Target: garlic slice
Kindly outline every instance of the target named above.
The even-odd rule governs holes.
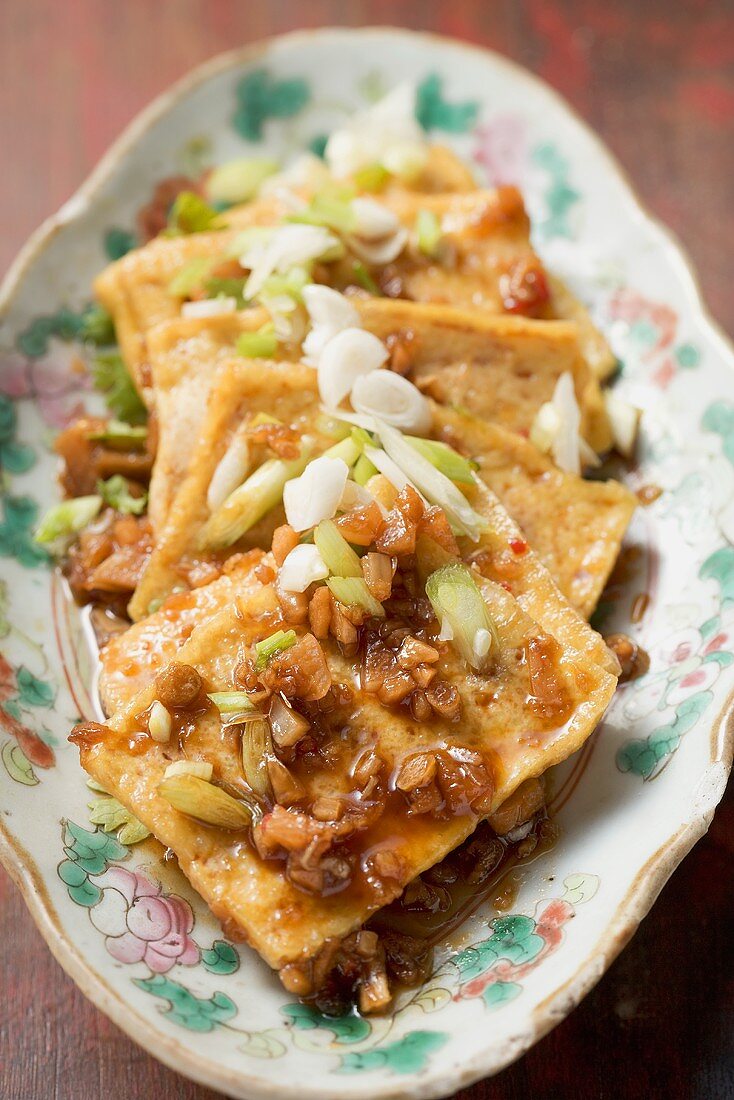
[[[360,324],[360,316],[345,296],[329,287],[319,284],[308,284],[303,291],[303,301],[312,326],[302,343],[302,361],[307,365],[316,367],[322,352],[328,342],[340,332],[347,328],[358,328]]]
[[[394,234],[401,228],[401,224],[394,212],[387,207],[371,198],[359,197],[352,200],[351,207],[356,219],[356,223],[353,232],[356,237],[369,241],[378,240]]]
[[[278,577],[278,586],[282,591],[302,593],[314,582],[325,579],[329,575],[329,570],[315,545],[304,544],[296,546],[287,556],[280,567]]]
[[[427,144],[424,133],[415,117],[415,90],[412,84],[406,82],[396,87],[384,98],[363,111],[353,114],[343,127],[332,131],[325,149],[325,160],[336,177],[349,176],[370,165],[381,164],[389,171],[401,176],[418,175],[427,158]]]
[[[419,435],[428,434],[432,424],[432,413],[429,401],[411,381],[389,370],[382,370],[356,378],[350,397],[352,407],[357,413],[369,416],[377,416],[387,423],[403,431]]]
[[[232,297],[216,297],[218,298],[204,299],[184,302],[181,307],[181,316],[187,318],[205,318],[233,313],[237,311],[237,300]]]
[[[349,471],[345,462],[341,459],[322,456],[308,463],[300,477],[290,480],[284,485],[283,500],[287,522],[299,533],[315,526],[324,519],[329,519],[334,516],[343,493]]]
[[[349,327],[340,332],[326,343],[320,354],[318,362],[318,384],[320,396],[327,408],[337,408],[344,398],[348,396],[357,378],[379,369],[388,358],[388,352],[384,344],[374,335],[361,329]]]
[[[608,391],[603,395],[612,433],[615,448],[622,456],[629,459],[633,456],[635,448],[642,414],[640,409],[624,401],[612,392]]]
[[[244,480],[249,469],[249,445],[246,425],[241,425],[238,429],[225,452],[216,467],[207,491],[207,507],[213,513]]]
[[[345,236],[345,242],[350,250],[360,259],[366,263],[377,266],[383,266],[394,261],[404,249],[408,241],[409,233],[403,226],[393,233],[378,240],[369,240],[353,235]]]

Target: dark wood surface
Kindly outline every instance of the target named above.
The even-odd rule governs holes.
[[[714,0],[535,0],[495,2],[488,0],[262,0],[4,0],[0,5],[0,269],[5,267],[29,232],[72,193],[123,126],[156,94],[198,62],[223,50],[299,26],[393,24],[443,32],[490,46],[523,63],[554,85],[601,134],[632,178],[647,205],[679,234],[692,256],[712,313],[731,334],[734,324],[734,5]],[[584,1003],[524,1059],[498,1077],[461,1094],[463,1100],[563,1100],[567,1098],[716,1100],[734,1096],[734,793],[732,785],[710,831],[676,873],[633,941]],[[0,870],[0,1100],[211,1100],[216,1095],[175,1075],[138,1048],[83,998],[52,958],[7,876]]]

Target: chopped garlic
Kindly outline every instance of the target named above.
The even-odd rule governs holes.
[[[184,302],[181,307],[181,315],[186,318],[205,318],[233,313],[237,311],[237,301],[234,297],[221,297]]]
[[[328,341],[321,352],[318,363],[318,384],[320,396],[327,408],[335,409],[351,391],[357,378],[379,369],[388,358],[388,352],[384,344],[373,334],[358,328],[346,328]]]
[[[164,778],[181,775],[191,775],[209,781],[212,779],[213,771],[213,764],[203,761],[179,760],[173,762],[166,767],[164,774]]]
[[[347,464],[341,459],[322,456],[307,464],[301,476],[286,482],[283,492],[283,500],[287,522],[299,533],[315,526],[324,519],[329,519],[334,516],[343,493],[349,471]]]
[[[387,423],[403,431],[425,436],[430,430],[432,423],[432,413],[429,401],[411,381],[391,371],[383,370],[361,376],[355,380],[350,397],[352,406],[357,413],[372,417],[377,416]]]
[[[148,722],[148,728],[151,738],[157,742],[161,743],[165,743],[169,741],[171,735],[172,725],[171,714],[160,701],[155,700],[151,707]]]
[[[282,591],[302,593],[314,582],[325,579],[330,573],[316,545],[302,544],[296,546],[287,556],[280,568],[278,576],[278,586]]]

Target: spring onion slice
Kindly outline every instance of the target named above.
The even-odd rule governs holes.
[[[224,692],[218,692],[208,693],[207,697],[217,708],[221,714],[226,714],[234,712],[255,712],[256,708],[245,691],[226,691]]]
[[[482,531],[486,530],[486,521],[471,506],[464,496],[449,479],[413,448],[399,431],[376,419],[377,430],[386,453],[430,502],[442,508],[457,534],[466,535],[476,541]]]
[[[316,528],[314,534],[315,544],[322,558],[330,573],[339,577],[362,577],[362,571],[359,557],[342,535],[333,520],[323,520]]]
[[[250,358],[272,358],[276,353],[278,346],[278,341],[273,324],[266,324],[254,332],[242,332],[237,339],[236,346],[237,354]]]
[[[192,775],[175,775],[163,779],[158,786],[158,793],[164,798],[177,810],[213,826],[233,830],[241,830],[249,827],[253,818],[253,810],[212,783]]]
[[[211,257],[195,257],[184,265],[169,282],[167,287],[168,293],[174,297],[187,298],[193,290],[201,285],[218,262],[217,258]]]
[[[313,451],[313,443],[304,438],[300,456],[294,460],[271,459],[264,463],[248,477],[246,481],[232,492],[206,523],[199,537],[199,547],[215,549],[230,546],[281,501],[286,482],[300,475],[310,459]]]
[[[275,656],[296,644],[297,638],[294,630],[285,631],[279,630],[267,638],[256,643],[255,648],[256,657],[255,666],[255,671],[260,672],[264,670],[271,659]]]
[[[334,576],[327,579],[327,585],[334,596],[338,601],[346,606],[353,606],[360,607],[373,617],[385,617],[385,612],[382,605],[370,592],[363,578]]]
[[[225,224],[218,212],[196,193],[191,191],[182,191],[177,196],[169,212],[167,235],[173,235],[197,233],[216,228],[224,228]]]
[[[98,493],[106,504],[123,514],[141,515],[146,510],[148,502],[148,492],[143,492],[138,498],[131,494],[129,481],[121,475],[117,474],[106,480],[98,480],[96,487]]]
[[[89,495],[68,500],[54,506],[44,516],[34,534],[35,542],[42,544],[49,544],[59,540],[72,537],[89,524],[99,513],[103,503],[101,495]]]
[[[141,451],[145,449],[148,432],[145,426],[134,426],[120,420],[110,419],[102,429],[87,433],[87,439],[96,442],[102,442],[109,448],[113,449]]]
[[[426,209],[420,209],[417,214],[415,232],[419,251],[429,257],[436,257],[442,234],[440,221],[434,212]]]
[[[352,474],[354,480],[358,485],[363,486],[368,482],[370,478],[379,472],[376,466],[370,460],[365,453],[361,453],[354,466]]]
[[[206,196],[211,202],[232,204],[246,202],[255,196],[264,180],[278,171],[279,164],[271,159],[263,158],[238,158],[216,166],[208,177],[205,184]]]
[[[477,464],[461,455],[447,444],[441,441],[427,439],[406,435],[405,439],[412,447],[451,481],[470,485],[474,485],[473,471],[477,468]]]
[[[442,627],[441,633],[444,638],[449,637],[464,659],[475,669],[481,668],[492,650],[499,645],[498,634],[484,599],[469,568],[461,562],[453,562],[438,569],[429,576],[425,585],[425,592]]]
[[[288,216],[289,221],[323,226],[339,233],[349,233],[355,230],[357,222],[357,217],[349,200],[321,192],[315,195],[308,206],[303,210]]]
[[[267,770],[267,760],[273,753],[273,743],[268,720],[251,721],[243,728],[241,748],[242,766],[245,780],[255,796],[262,801],[272,800],[273,794]]]
[[[354,260],[352,266],[354,277],[359,285],[373,295],[377,297],[383,296],[380,288],[363,262],[359,260]]]
[[[365,166],[354,173],[353,179],[356,186],[359,190],[367,192],[378,192],[384,187],[389,178],[390,174],[385,167],[378,163]]]

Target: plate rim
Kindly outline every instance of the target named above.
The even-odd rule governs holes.
[[[157,96],[130,121],[71,197],[33,231],[14,259],[0,285],[0,321],[4,319],[27,271],[60,229],[76,220],[136,142],[179,101],[215,76],[267,54],[273,47],[307,45],[317,39],[386,35],[465,50],[511,72],[513,77],[542,92],[575,121],[609,172],[622,184],[622,194],[637,216],[653,229],[673,264],[682,289],[710,338],[721,347],[726,366],[734,368],[734,345],[706,305],[695,267],[680,240],[642,201],[627,172],[589,124],[552,86],[517,62],[492,49],[447,35],[386,25],[359,27],[328,26],[286,32],[217,54],[194,67]],[[345,1081],[338,1087],[300,1085],[302,1095],[330,1100],[343,1100],[344,1094],[393,1100],[409,1096],[431,1098],[445,1096],[506,1068],[564,1019],[602,977],[648,913],[669,877],[708,828],[724,792],[734,757],[734,688],[710,725],[711,760],[699,784],[708,778],[711,788],[692,818],[661,845],[638,872],[601,935],[574,974],[532,1011],[524,1028],[498,1046],[477,1053],[467,1066],[452,1065],[423,1072],[397,1082]],[[140,1046],[170,1068],[206,1086],[217,1088],[244,1100],[257,1096],[290,1100],[293,1090],[272,1078],[219,1066],[172,1036],[150,1029],[150,1021],[142,1017],[86,960],[65,933],[36,862],[0,818],[0,860],[8,872],[52,954],[88,1000]]]

